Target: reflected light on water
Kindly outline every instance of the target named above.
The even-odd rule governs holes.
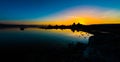
[[[83,31],[79,31],[79,32],[78,31],[73,32],[72,30],[69,29],[37,29],[37,28],[35,29],[35,28],[29,28],[25,30],[32,30],[32,31],[43,32],[43,33],[52,33],[54,35],[54,34],[62,35],[62,36],[67,36],[72,38],[75,39],[74,41],[76,41],[76,42],[88,43],[88,41],[90,36],[93,36],[94,35]],[[77,39],[77,40],[76,39]],[[79,41],[78,41],[79,40]]]
[[[19,31],[17,27],[16,29],[14,28],[10,29],[12,28],[8,29],[4,29],[0,30],[0,32],[13,33],[14,34],[15,33],[19,34],[17,33],[26,33],[24,34],[29,33],[30,36],[34,36],[33,35],[38,37],[39,38],[45,36],[43,35],[50,36],[52,39],[52,37],[59,38],[60,38],[61,41],[65,39],[67,40],[65,41],[71,42],[75,42],[75,43],[77,42],[86,43],[84,44],[88,43],[89,37],[94,35],[91,34],[83,31],[75,31],[73,32],[72,30],[68,29],[46,29],[32,28],[25,28],[25,29],[21,31],[19,28]],[[26,37],[27,39],[27,36]]]

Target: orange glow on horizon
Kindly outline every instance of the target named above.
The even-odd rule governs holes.
[[[70,25],[74,23],[79,23],[84,25],[99,24],[119,24],[120,22],[120,17],[119,19],[120,15],[120,11],[119,13],[120,10],[111,8],[105,8],[90,6],[91,7],[87,6],[79,6],[81,7],[77,7],[69,8],[57,13],[49,15],[45,17],[36,19],[24,20],[12,20],[14,21],[10,20],[5,22],[3,19],[4,22],[1,21],[0,23],[11,24],[27,24],[42,25]]]
[[[21,21],[17,22],[4,22],[2,23],[13,24],[28,24],[41,25],[70,25],[74,23],[79,23],[84,25],[97,24],[116,24],[120,23],[119,20],[115,19],[106,19],[100,18],[102,19],[98,18],[100,19],[97,18],[89,17],[72,17],[68,19],[60,19],[56,20],[58,19],[54,20],[48,20],[44,21],[46,20],[42,21],[43,20],[36,21],[24,22],[26,21],[22,22],[24,21],[19,22]]]

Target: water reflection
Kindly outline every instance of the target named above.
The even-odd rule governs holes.
[[[83,31],[76,32],[78,31],[73,32],[69,29],[62,29],[64,30],[58,29],[45,29],[31,28],[25,28],[25,29],[21,31],[17,28],[13,28],[7,29],[8,28],[0,30],[0,35],[1,33],[0,38],[2,43],[6,43],[6,42],[10,44],[13,43],[15,40],[15,43],[26,43],[26,42],[30,43],[34,42],[32,43],[41,43],[43,41],[47,43],[50,43],[50,45],[57,44],[55,43],[60,44],[62,44],[67,46],[67,44],[72,43],[80,42],[81,43],[87,44],[88,42],[89,37],[93,35]],[[47,38],[49,39],[44,39]],[[13,41],[13,42],[9,42],[12,41]],[[51,40],[51,43],[50,42]]]
[[[15,33],[14,40],[17,39],[17,40],[19,39],[18,37],[22,37],[20,38],[26,42],[26,41],[29,41],[32,39],[33,41],[32,43],[36,42],[37,41],[45,41],[41,43],[45,46],[46,46],[45,43],[51,44],[47,47],[49,47],[54,44],[55,45],[54,48],[43,48],[43,45],[41,49],[40,45],[42,44],[38,43],[28,47],[28,44],[26,48],[26,43],[22,49],[20,44],[20,46],[15,48],[10,48],[13,49],[12,52],[15,51],[14,53],[16,53],[16,50],[19,49],[21,49],[17,51],[17,53],[21,53],[22,52],[30,61],[33,60],[33,62],[36,60],[42,62],[46,62],[50,61],[55,62],[120,62],[120,58],[119,60],[120,54],[120,36],[119,32],[118,34],[110,32],[106,32],[90,31],[88,29],[88,31],[81,29],[77,30],[63,29],[46,29],[30,28],[26,28],[25,30],[21,28],[22,32],[21,31],[17,31],[17,35]],[[12,39],[11,32],[12,31],[15,31],[15,29],[11,30],[9,28],[9,33],[8,30],[0,30],[0,33],[5,35],[0,37],[1,39],[3,38]],[[55,46],[60,46],[60,42],[61,44],[65,44],[67,47],[60,48],[56,47]],[[12,32],[12,35],[14,35],[15,32]],[[25,35],[21,35],[23,32],[24,34]],[[28,53],[24,53],[23,51],[27,52]],[[19,32],[20,34],[20,36],[18,34]],[[26,40],[23,39],[28,39]],[[6,34],[7,32],[7,36]],[[33,37],[30,37],[31,36]],[[9,37],[11,38],[8,38]],[[4,39],[3,40],[4,42]],[[27,42],[28,43],[30,42]]]

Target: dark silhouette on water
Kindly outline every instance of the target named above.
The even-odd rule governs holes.
[[[0,29],[7,28],[20,28],[20,30],[24,30],[26,28],[34,28],[47,29],[63,29],[61,30],[66,29],[71,29],[71,31],[74,31],[72,32],[77,31],[79,32],[80,31],[85,31],[93,34],[97,32],[100,32],[98,33],[102,32],[106,33],[105,32],[107,33],[108,32],[116,33],[119,33],[120,29],[119,30],[120,24],[104,24],[90,25],[83,25],[79,23],[77,24],[73,23],[72,25],[54,25],[56,26],[50,25],[22,25],[8,24],[0,24]]]
[[[24,28],[20,28],[20,30],[24,30]]]

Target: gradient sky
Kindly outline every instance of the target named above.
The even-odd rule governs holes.
[[[18,23],[22,22],[31,23],[35,22],[36,23],[43,23],[49,24],[54,22],[54,24],[61,23],[65,24],[69,22],[70,23],[77,22],[75,21],[80,22],[84,24],[91,24],[108,23],[119,23],[120,21],[119,16],[120,18],[120,3],[119,5],[120,0],[0,0],[0,22]]]

